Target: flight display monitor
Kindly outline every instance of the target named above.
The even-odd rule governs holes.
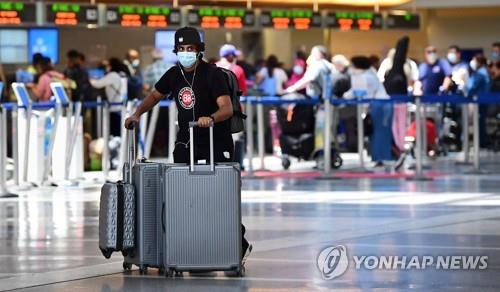
[[[108,24],[113,25],[119,25],[123,27],[143,27],[164,28],[172,26],[179,26],[181,22],[181,14],[179,9],[172,9],[167,7],[149,6],[125,5],[114,7],[108,7],[106,13],[106,19]]]
[[[370,12],[333,12],[327,14],[326,19],[326,26],[330,28],[335,28],[344,31],[355,30],[359,30],[368,31],[374,29],[382,29],[383,25],[383,19],[382,14]]]
[[[192,26],[199,26],[203,28],[210,29],[218,28],[239,29],[246,27],[253,27],[255,24],[255,15],[253,11],[243,9],[229,8],[201,8],[199,9],[192,9],[188,11],[188,24]]]
[[[393,14],[391,13],[387,15],[386,24],[387,28],[390,29],[420,29],[420,16],[417,14],[408,13],[400,14]]]
[[[291,28],[301,30],[308,29],[312,27],[321,27],[322,23],[322,18],[320,14],[312,11],[306,10],[272,10],[270,11],[264,11],[261,13],[260,20],[262,26],[267,27],[272,27],[276,29],[287,29]]]
[[[9,25],[14,25],[31,24],[36,23],[36,8],[34,3],[10,2],[0,2],[0,26]]]
[[[65,26],[88,25],[97,25],[98,21],[98,11],[97,6],[93,5],[67,4],[69,3],[54,3],[46,5],[46,18],[47,22],[57,25]]]

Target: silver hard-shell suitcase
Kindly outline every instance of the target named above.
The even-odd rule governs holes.
[[[136,244],[133,252],[126,256],[123,265],[124,269],[130,269],[133,264],[139,267],[141,273],[146,272],[148,267],[163,269],[163,228],[161,219],[163,210],[163,200],[164,196],[163,191],[164,187],[163,180],[163,176],[165,168],[165,164],[161,163],[147,162],[143,161],[134,165],[132,172],[132,183],[135,187],[136,195]]]
[[[213,125],[210,129],[210,165],[194,165],[193,129],[197,122],[191,122],[190,127],[190,165],[182,164],[167,164],[165,174],[165,211],[163,219],[165,226],[165,256],[164,264],[167,276],[171,276],[173,272],[192,271],[235,271],[238,275],[242,275],[243,271],[241,260],[242,239],[241,232],[241,173],[238,163],[222,163],[214,164],[213,145]]]
[[[105,258],[109,258],[114,251],[121,251],[124,256],[132,252],[135,246],[135,216],[136,204],[135,191],[134,187],[131,183],[130,176],[130,163],[133,161],[132,156],[136,154],[129,153],[129,161],[124,164],[124,177],[123,182],[121,181],[114,183],[105,183],[101,190],[99,214],[99,247]],[[135,152],[132,146],[130,152]]]

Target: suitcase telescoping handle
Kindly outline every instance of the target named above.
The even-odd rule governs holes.
[[[195,166],[194,157],[194,127],[198,127],[198,123],[194,121],[190,122],[189,121],[190,141],[190,171],[194,173],[194,164]],[[214,149],[213,132],[214,124],[213,121],[210,125],[209,129],[210,145],[210,172],[214,172],[215,167],[213,166],[215,165],[214,160]]]
[[[131,184],[132,182],[132,167],[134,166],[136,158],[135,139],[135,128],[138,124],[134,122],[128,126],[127,131],[127,147],[128,151],[127,160],[124,164],[123,167],[123,182]]]

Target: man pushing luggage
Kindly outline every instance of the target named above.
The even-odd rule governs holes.
[[[142,114],[149,111],[162,99],[166,96],[175,101],[177,106],[179,131],[178,131],[173,155],[175,163],[190,163],[189,147],[191,142],[189,132],[189,122],[196,121],[198,126],[194,131],[194,152],[195,161],[202,159],[209,161],[210,157],[209,136],[208,128],[213,124],[214,146],[214,156],[215,162],[232,162],[234,147],[231,132],[231,126],[230,119],[233,114],[233,108],[227,81],[224,73],[202,59],[205,46],[201,39],[200,34],[195,28],[185,27],[176,31],[174,53],[176,53],[179,61],[177,65],[170,68],[155,85],[155,89],[141,103],[134,114],[125,120],[125,124],[127,128],[133,123],[137,123]],[[249,243],[244,237],[245,229],[242,225],[242,259],[249,248]]]

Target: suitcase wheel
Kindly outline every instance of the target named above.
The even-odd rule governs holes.
[[[132,264],[124,262],[123,263],[123,268],[126,272],[127,271],[131,270],[132,266]]]
[[[175,277],[183,277],[183,272],[181,271],[175,271]]]
[[[170,269],[166,269],[165,274],[165,276],[171,278],[169,277],[173,277],[174,273],[174,271]]]
[[[111,257],[112,251],[110,250],[104,249],[100,249],[103,255],[106,259],[109,259]]]
[[[282,160],[282,167],[286,170],[288,170],[290,168],[291,162],[289,158],[285,157],[283,157]]]

